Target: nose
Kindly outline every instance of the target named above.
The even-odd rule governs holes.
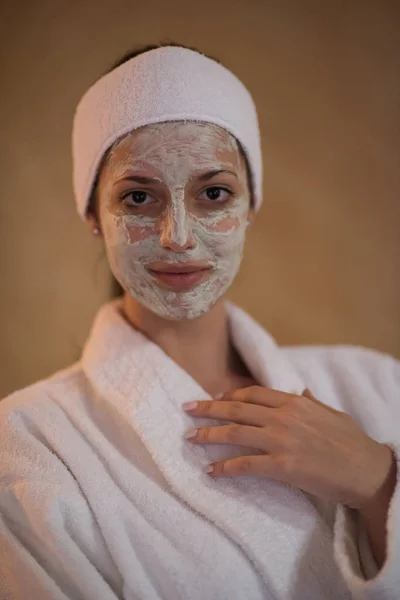
[[[189,215],[182,199],[179,201],[173,201],[167,208],[161,218],[160,237],[160,245],[175,252],[181,252],[189,249],[194,248],[195,244]]]

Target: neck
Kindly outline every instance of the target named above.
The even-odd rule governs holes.
[[[195,319],[190,319],[179,321],[168,320],[157,315],[146,308],[130,295],[125,292],[123,304],[124,316],[132,326],[142,332],[155,343],[209,393],[213,395],[230,388],[229,383],[234,376],[245,374],[243,363],[234,348],[230,340],[228,316],[222,298],[205,314]]]

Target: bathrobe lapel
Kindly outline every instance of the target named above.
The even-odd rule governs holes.
[[[192,445],[183,438],[184,434],[190,427],[208,427],[225,423],[218,421],[190,417],[180,407],[186,401],[210,399],[209,395],[183,370],[156,345],[130,326],[119,313],[120,300],[105,305],[99,312],[83,354],[83,368],[97,391],[113,402],[117,402],[145,445],[174,494],[182,501],[225,533],[250,559],[268,587],[271,597],[286,595],[302,600],[303,596],[290,594],[295,572],[306,586],[309,597],[330,597],[328,582],[333,580],[332,534],[308,495],[286,484],[268,478],[242,477],[213,479],[203,471],[210,462],[259,453],[253,449],[229,445],[213,446]],[[272,337],[238,307],[227,303],[231,335],[234,344],[256,380],[263,386],[300,395],[306,386],[280,351]],[[343,599],[349,595],[343,587]]]

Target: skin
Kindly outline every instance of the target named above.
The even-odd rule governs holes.
[[[239,268],[242,257],[250,203],[245,165],[240,156],[236,140],[224,130],[211,124],[193,123],[164,123],[145,127],[124,138],[111,152],[99,184],[100,202],[100,214],[109,262],[115,276],[125,290],[144,306],[161,317],[171,320],[193,319],[207,313],[213,304],[221,297],[231,284]],[[186,291],[170,289],[150,275],[148,268],[154,264],[184,264],[190,262],[201,263],[212,267],[207,278],[200,284]],[[125,180],[127,176],[134,174],[153,178],[154,182],[144,185]],[[225,171],[207,180],[200,179],[206,174]]]
[[[232,424],[189,430],[185,436],[191,444],[227,444],[255,448],[262,451],[263,455],[247,456],[215,463],[210,473],[213,477],[224,476],[249,476],[268,477],[288,483],[307,492],[347,506],[358,512],[366,528],[377,565],[381,568],[385,562],[387,544],[386,525],[389,505],[395,489],[397,477],[396,460],[391,448],[370,438],[348,414],[330,408],[316,399],[307,387],[301,396],[255,386],[229,392],[218,400],[184,404],[182,408],[194,416],[230,422]]]
[[[133,131],[112,148],[100,172],[96,194],[98,219],[93,213],[89,217],[90,227],[100,227],[112,273],[125,290],[123,308],[126,319],[154,341],[212,395],[254,382],[230,341],[222,296],[234,279],[241,262],[247,225],[253,218],[245,161],[234,138],[226,131],[212,124],[176,122],[152,125]],[[166,263],[203,262],[213,266],[205,281],[187,292],[175,292],[162,285],[148,273],[146,266],[154,261]],[[156,180],[146,185],[122,179],[135,174]],[[209,199],[209,191],[219,187],[229,191],[220,190],[219,202]],[[206,181],[201,179],[204,174],[217,170],[231,171],[218,174]]]
[[[178,122],[147,126],[131,133],[113,147],[100,173],[97,191],[97,215],[89,214],[90,228],[99,227],[102,232],[111,269],[125,291],[123,313],[128,322],[155,342],[212,396],[226,392],[222,399],[199,401],[194,408],[182,406],[193,416],[227,421],[232,424],[195,430],[187,443],[240,445],[264,450],[264,455],[247,456],[216,463],[211,476],[248,476],[271,477],[291,484],[307,492],[344,504],[357,511],[364,522],[377,563],[381,568],[386,558],[386,527],[388,508],[396,483],[397,471],[394,456],[390,448],[371,439],[349,415],[332,409],[316,399],[308,389],[298,396],[260,387],[249,372],[230,341],[228,324],[222,298],[238,271],[243,251],[247,222],[253,218],[245,162],[233,137],[219,127],[208,124]],[[191,261],[212,263],[212,269],[207,279],[193,290],[177,292],[154,280],[145,268],[155,260],[167,263]],[[220,203],[209,200],[207,189],[225,186],[231,193]],[[145,185],[123,180],[126,175],[137,175],[153,178],[153,182]],[[128,192],[136,192],[128,198],[147,198],[142,205],[132,206],[122,200]],[[201,178],[204,173],[221,169],[232,171],[216,175],[205,182]]]

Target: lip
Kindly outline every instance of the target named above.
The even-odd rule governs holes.
[[[178,263],[174,264],[170,263],[153,263],[150,265],[148,265],[148,269],[155,272],[160,273],[174,273],[172,274],[181,273],[189,273],[196,272],[212,268],[209,264],[203,263],[191,263]]]
[[[204,264],[185,263],[175,264],[153,264],[147,267],[151,274],[160,282],[170,289],[179,290],[186,290],[198,284],[207,277],[211,270],[211,266]]]

